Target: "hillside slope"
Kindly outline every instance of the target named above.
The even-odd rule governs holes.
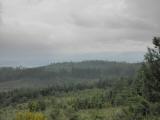
[[[140,63],[131,63],[119,62],[99,61],[84,61],[80,62],[75,62],[55,63],[49,65],[33,68],[10,68],[12,67],[4,68],[0,68],[0,86],[1,90],[11,90],[17,88],[34,88],[47,87],[52,85],[66,83],[70,82],[74,83],[78,83],[90,81],[97,81],[101,79],[109,79],[125,77],[132,78],[136,75],[136,73],[140,67]]]

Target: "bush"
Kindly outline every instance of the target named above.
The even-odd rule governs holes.
[[[155,104],[151,104],[151,111],[153,115],[160,115],[160,103],[153,103]]]
[[[139,115],[144,116],[148,115],[150,112],[150,106],[149,102],[142,97],[141,96],[137,96],[135,99],[137,100],[135,101],[136,103],[130,105],[129,110],[133,113],[134,113],[135,116]]]
[[[113,120],[142,120],[149,115],[151,110],[150,111],[150,106],[149,102],[142,97],[140,96],[134,96],[136,97],[132,97],[126,102],[130,103],[129,107],[126,107],[122,109],[123,110],[115,114],[113,118],[115,119]]]
[[[39,110],[44,111],[46,109],[46,105],[44,101],[38,101],[39,109]]]
[[[53,109],[51,113],[50,114],[51,120],[66,120],[66,117],[63,111],[63,110],[56,108],[58,109]]]
[[[75,110],[82,109],[88,109],[99,108],[100,109],[104,107],[105,101],[105,96],[103,95],[92,95],[94,96],[89,96],[85,97],[81,98],[83,97],[80,97],[76,99],[74,104],[73,107]]]
[[[15,120],[47,120],[45,116],[41,113],[25,112],[18,112],[16,115],[16,116]]]
[[[113,98],[112,97],[112,102],[111,102],[113,106],[117,106],[126,105],[130,104],[130,98],[132,98],[134,96],[131,89],[129,88],[123,88],[122,90],[118,91],[113,91],[115,92]]]
[[[72,120],[80,120],[80,119],[79,115],[76,114],[74,115],[69,119]]]
[[[29,111],[31,112],[44,111],[46,107],[45,102],[43,101],[31,101],[33,102],[29,102],[28,105]]]
[[[123,119],[126,120],[141,120],[146,117],[150,114],[150,106],[149,102],[142,97],[140,96],[136,96],[130,99],[130,104],[128,108],[123,109],[122,115],[121,113],[118,117],[122,119],[123,118],[121,117],[125,117]],[[115,119],[118,120],[120,119]]]
[[[122,109],[122,111],[120,111],[114,114],[113,119],[114,120],[132,120],[131,117],[132,119],[132,114],[126,109]]]

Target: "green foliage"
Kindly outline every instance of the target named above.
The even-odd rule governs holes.
[[[28,105],[29,111],[31,112],[44,111],[46,107],[45,102],[43,101],[31,101],[33,102],[29,102]]]
[[[72,120],[80,120],[80,119],[78,115],[74,115],[69,119]]]
[[[103,78],[108,78],[108,79],[112,78],[127,77],[131,77],[135,76],[137,70],[139,69],[140,65],[139,63],[135,63],[131,64],[123,62],[119,62],[99,61],[82,61],[84,62],[79,62],[71,63],[73,62],[63,63],[57,63],[46,66],[39,67],[33,68],[21,68],[23,67],[15,68],[9,68],[11,67],[5,68],[0,68],[0,90],[4,91],[5,90],[12,90],[18,88],[38,88],[52,86],[61,86],[65,84],[63,83],[67,83],[67,84],[71,82],[75,84],[76,83],[81,83],[92,82],[98,79]]]
[[[136,104],[131,104],[129,108],[129,111],[134,114],[135,117],[139,117],[148,115],[150,112],[150,108],[149,103],[145,100],[142,99],[142,100],[138,102],[138,100]]]
[[[141,73],[142,75],[141,81],[142,80],[144,84],[143,87],[143,94],[149,101],[154,102],[160,102],[160,76],[159,78],[160,74],[160,68],[159,70],[160,66],[160,38],[155,37],[153,40],[153,44],[155,45],[155,48],[148,48],[148,52],[145,56],[145,63],[143,65]]]
[[[152,103],[150,106],[150,110],[153,115],[156,116],[160,115],[160,103]]]
[[[15,120],[47,120],[45,116],[41,113],[25,112],[18,112],[16,115],[16,116]]]
[[[150,111],[150,106],[149,102],[144,99],[144,98],[140,96],[136,96],[136,98],[135,96],[133,100],[132,98],[133,102],[129,105],[130,106],[123,109],[123,110],[114,116],[114,119],[117,120],[123,119],[124,120],[141,120],[147,117],[148,115],[149,117]]]
[[[64,113],[62,109],[53,109],[50,114],[51,119],[54,120],[66,120],[67,119],[65,114]]]
[[[88,109],[99,108],[99,109],[104,107],[105,102],[105,98],[106,98],[105,94],[96,94],[96,95],[84,97],[78,97],[75,102],[73,106],[73,107],[75,110],[84,109]]]

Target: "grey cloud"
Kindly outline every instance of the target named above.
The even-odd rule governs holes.
[[[77,13],[72,15],[73,20],[73,24],[74,24],[85,29],[90,29],[92,32],[94,37],[93,40],[95,39],[101,41],[107,42],[108,40],[113,41],[118,41],[122,40],[123,41],[127,40],[138,41],[151,41],[152,37],[156,35],[159,35],[159,22],[155,22],[160,18],[158,12],[160,10],[159,5],[159,1],[143,0],[135,0],[137,1],[131,0],[125,0],[125,1],[128,6],[124,9],[123,13],[119,12],[115,13],[111,11],[109,12],[104,10],[98,13],[93,13],[96,11],[90,11],[90,14],[83,12],[83,10],[77,14]],[[106,14],[101,14],[102,12],[106,12]],[[95,32],[92,30],[94,29],[98,30]]]
[[[0,26],[2,23],[2,5],[0,1]]]
[[[53,52],[51,48],[56,46],[51,45],[53,46],[48,45],[50,44],[45,43],[45,39],[46,41],[48,40],[45,34],[33,34],[26,31],[22,31],[14,29],[16,30],[14,31],[13,29],[9,28],[6,28],[11,30],[7,31],[4,31],[0,30],[0,55],[3,56],[18,56],[16,55],[23,56],[27,56],[42,55],[46,54],[51,53]],[[4,26],[3,28],[5,28]]]
[[[158,27],[159,25],[160,17],[159,10],[160,12],[159,4],[160,6],[160,1],[158,0],[153,0],[155,1],[149,0],[125,0],[128,1],[128,9],[126,10],[130,10],[130,13],[138,17],[142,17],[142,18],[152,22],[153,23],[155,23]]]
[[[159,0],[152,1],[150,0],[103,0],[99,1],[95,0],[83,0],[79,1],[71,0],[16,0],[12,1],[8,0],[1,0],[3,5],[3,14],[0,14],[0,19],[3,19],[3,23],[0,27],[0,62],[2,61],[7,63],[11,60],[14,64],[19,62],[15,61],[22,61],[22,64],[25,60],[32,61],[32,59],[37,60],[36,58],[43,59],[43,62],[47,59],[57,58],[62,55],[61,59],[65,59],[66,56],[71,56],[74,54],[80,55],[93,53],[96,56],[102,52],[121,52],[132,51],[136,52],[141,51],[146,51],[147,45],[151,44],[151,40],[153,36],[158,35],[160,30],[159,28],[160,24],[159,22],[160,18],[159,11]]]
[[[36,4],[42,2],[44,0],[27,0],[25,1],[29,4]]]
[[[150,23],[142,19],[130,18],[130,16],[126,17],[127,16],[118,16],[107,17],[103,19],[104,18],[99,18],[98,20],[94,20],[91,18],[90,17],[86,18],[84,16],[82,17],[77,17],[77,16],[75,17],[74,15],[73,20],[74,18],[73,23],[74,23],[79,26],[84,27],[94,28],[95,27],[99,28],[99,27],[110,29],[127,29],[144,30],[155,30],[157,29],[157,25],[156,27],[153,23]]]

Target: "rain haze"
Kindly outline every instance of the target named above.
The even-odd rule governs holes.
[[[0,66],[17,66],[21,65],[26,66],[35,66],[47,64],[52,62],[73,61],[89,60],[94,59],[119,61],[136,62],[143,60],[143,56],[147,49],[152,43],[151,39],[155,36],[159,36],[160,28],[160,13],[159,15],[160,7],[160,0],[0,0]]]

